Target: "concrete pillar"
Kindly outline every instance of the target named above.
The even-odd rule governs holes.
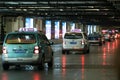
[[[1,15],[0,18],[0,32],[1,30],[1,23],[2,25],[1,19]],[[0,33],[1,35],[1,31]]]
[[[66,25],[66,31],[69,32],[71,28],[70,23],[71,22],[67,22]]]
[[[18,26],[19,19],[18,21],[17,17],[13,17],[15,18],[12,18],[12,32],[19,30],[19,24]]]
[[[84,23],[83,25],[82,23],[83,29],[82,31],[86,33],[87,33],[88,29],[87,31],[87,27]]]
[[[60,28],[59,29],[59,39],[62,39],[62,21],[59,21],[60,25],[59,23],[60,27],[59,25]]]
[[[92,26],[92,34],[94,31],[94,25],[90,25]]]
[[[100,30],[100,28],[97,24],[96,29],[97,34]]]
[[[18,29],[26,26],[24,26],[24,21],[23,16],[22,18],[21,16],[17,18],[18,22]]]
[[[42,31],[43,27],[42,29],[43,24],[43,20],[39,18],[35,18],[34,20],[34,24],[37,29],[41,31]]]
[[[51,22],[51,39],[55,39],[55,21],[53,19]]]
[[[80,24],[80,28],[82,32],[84,31],[84,27],[83,24]]]
[[[79,24],[77,23],[75,23],[75,29],[79,29]]]
[[[6,27],[5,26],[6,33],[8,33],[12,31],[12,25],[13,27],[12,22],[12,17],[8,17],[7,16],[5,25]]]

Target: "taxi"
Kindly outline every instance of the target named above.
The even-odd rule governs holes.
[[[79,31],[79,29],[75,29],[75,30],[70,31],[72,32],[66,32],[63,39],[62,50],[62,54],[68,53],[67,54],[71,51],[83,51],[84,55],[85,53],[89,53],[89,42],[88,42],[86,33]]]
[[[3,43],[2,56],[2,64],[3,70],[8,70],[10,67],[11,66],[29,65],[31,65],[37,66],[38,69],[40,69],[44,67],[44,63],[46,63],[47,62],[49,67],[52,67],[53,63],[53,51],[51,47],[51,46],[53,43],[54,42],[50,42],[45,35],[41,32],[37,31],[37,29],[35,28],[20,28],[18,32],[11,32],[7,34],[5,38]]]

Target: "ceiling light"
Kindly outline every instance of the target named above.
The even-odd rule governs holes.
[[[45,15],[48,15],[48,13],[45,13]]]
[[[63,9],[60,9],[60,11],[63,11]]]
[[[27,11],[27,9],[23,9],[23,11]]]
[[[12,9],[14,7],[8,7]]]

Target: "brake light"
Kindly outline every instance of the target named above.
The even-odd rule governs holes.
[[[7,50],[6,47],[2,47],[4,48],[2,50],[3,54],[7,54]]]
[[[82,39],[81,44],[85,44],[85,41],[83,40]]]
[[[98,40],[101,40],[101,38],[98,38]]]
[[[40,51],[38,46],[35,46],[34,49],[34,54],[39,54]]]
[[[62,42],[65,44],[66,44],[66,41]]]

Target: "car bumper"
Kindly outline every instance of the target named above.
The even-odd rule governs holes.
[[[26,65],[35,65],[40,63],[39,59],[37,58],[24,58],[26,59],[22,58],[4,58],[3,60],[2,58],[2,63],[5,63],[11,65],[23,65],[21,64]]]
[[[89,43],[99,43],[103,41],[97,40],[90,40]]]
[[[72,49],[61,49],[64,51],[83,51],[84,49],[85,48],[81,48],[77,49],[76,48]]]

